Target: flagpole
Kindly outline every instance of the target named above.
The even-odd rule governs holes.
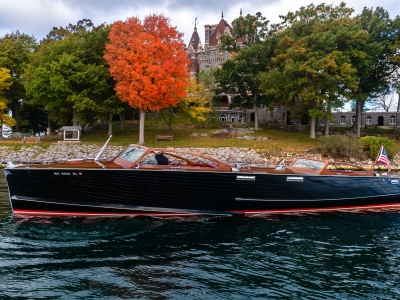
[[[376,164],[377,160],[379,157],[382,151],[383,145],[381,145],[380,149],[375,159],[373,166],[372,171],[374,171]]]

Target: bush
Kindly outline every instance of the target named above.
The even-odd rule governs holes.
[[[330,156],[340,158],[345,158],[354,157],[358,159],[363,159],[363,145],[360,140],[346,136],[342,135],[333,135],[331,136],[324,136],[320,138],[321,150],[322,156]]]
[[[361,138],[361,141],[363,145],[364,149],[368,154],[370,159],[375,159],[378,154],[379,151],[382,144],[384,146],[386,151],[389,158],[393,158],[393,157],[395,150],[395,142],[385,137],[367,136]]]

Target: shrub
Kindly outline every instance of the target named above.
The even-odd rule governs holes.
[[[364,149],[368,154],[370,159],[375,159],[378,154],[379,151],[382,144],[384,146],[386,151],[389,158],[393,158],[393,157],[395,150],[395,142],[385,137],[367,136],[361,138],[361,141],[363,145]]]
[[[354,157],[359,159],[363,159],[363,144],[357,139],[342,135],[334,135],[330,136],[324,136],[320,138],[321,152],[322,156],[330,156],[340,158],[345,158]]]

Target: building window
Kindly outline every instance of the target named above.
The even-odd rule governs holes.
[[[369,115],[366,119],[366,125],[371,125],[372,123],[372,117],[370,116]]]
[[[391,116],[389,119],[389,124],[391,125],[395,125],[396,123],[396,117],[395,116]]]
[[[355,122],[356,116],[353,115],[351,119],[351,124],[354,124]]]
[[[345,116],[341,116],[340,120],[340,124],[346,124],[346,117]]]
[[[237,117],[238,116],[235,115],[231,116],[231,122],[237,122]]]
[[[225,122],[227,122],[227,117],[224,115],[220,115],[220,121]]]
[[[330,122],[329,120],[329,125],[335,125],[335,120],[331,120]]]

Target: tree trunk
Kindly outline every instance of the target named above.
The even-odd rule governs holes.
[[[273,109],[269,109],[270,119],[271,122],[274,122],[275,121],[273,111]]]
[[[254,128],[256,131],[259,130],[258,123],[258,107],[256,103],[254,103]]]
[[[109,119],[108,134],[109,136],[112,135],[112,125],[113,113],[110,112],[109,115]]]
[[[326,112],[325,121],[326,121],[325,130],[325,136],[329,136],[329,126],[330,128],[329,124],[328,115],[331,115],[331,106],[328,104]]]
[[[52,133],[51,128],[51,120],[52,119],[48,118],[48,125],[46,133],[46,135],[49,135],[47,136],[51,135],[51,131]]]
[[[400,110],[400,90],[398,91],[397,92],[398,96],[398,100],[397,111],[398,113]]]
[[[19,100],[13,100],[12,109],[12,116],[16,121],[15,130],[16,132],[20,132],[20,125],[19,108]]]
[[[315,139],[316,136],[315,131],[316,117],[311,117],[310,132],[310,137],[311,139]]]
[[[73,126],[78,126],[77,111],[76,109],[73,109]],[[74,139],[75,137],[75,140],[78,136],[78,132],[74,131],[73,131],[72,135]]]
[[[283,124],[285,124],[286,126],[287,122],[287,107],[285,104],[284,109],[283,120]]]
[[[325,120],[326,120],[325,131],[325,136],[329,136],[329,121],[326,117]]]
[[[356,134],[357,138],[360,138],[361,136],[361,116],[362,106],[362,102],[361,100],[357,100],[356,103]]]
[[[77,111],[76,109],[73,109],[73,121],[72,119],[73,123],[73,126],[78,126]]]
[[[398,97],[398,102],[396,116],[396,129],[398,126],[399,121],[398,118],[398,113],[400,110],[400,90],[397,91]]]
[[[124,126],[125,112],[121,112],[120,115],[120,129],[123,130],[124,130]]]
[[[145,144],[144,143],[144,132],[145,116],[146,112],[142,110],[140,110],[140,114],[139,131],[139,140],[138,144],[141,145]]]

